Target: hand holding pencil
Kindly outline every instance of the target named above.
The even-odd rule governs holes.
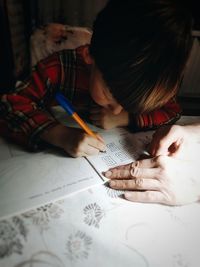
[[[56,145],[54,141],[53,144],[58,146],[64,148],[64,150],[74,157],[93,155],[97,154],[101,151],[105,151],[105,144],[103,138],[99,135],[93,132],[83,120],[79,116],[75,111],[71,103],[60,93],[56,93],[56,100],[65,110],[79,125],[82,129],[67,127],[63,125],[59,125],[55,128],[53,134],[53,129],[50,131],[53,135],[49,138],[49,132],[44,139],[49,142],[49,139],[52,144],[51,140],[57,140]]]

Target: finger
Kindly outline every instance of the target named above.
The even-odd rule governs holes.
[[[111,168],[107,171],[103,173],[104,176],[110,179],[123,179],[138,178],[142,177],[147,178],[155,178],[159,170],[156,168],[158,164],[156,160],[156,158],[149,158],[151,159],[146,159],[134,162],[133,162],[130,164],[124,165],[117,167]]]
[[[168,146],[172,145],[171,144],[171,141],[168,136],[166,138],[166,127],[163,127],[156,131],[153,135],[152,141],[150,143],[148,149],[149,153],[153,156],[160,155],[167,155],[168,153]]]
[[[117,169],[116,167],[116,169],[105,171],[107,172],[103,172],[103,174],[106,178],[111,179],[131,179],[132,177],[131,178],[131,173],[129,169]]]
[[[174,131],[172,127],[166,133],[167,128],[166,127],[154,134],[150,147],[150,151],[153,156],[163,155],[167,156],[171,153],[174,153],[176,149],[183,141],[183,140],[184,139],[180,138],[179,133],[175,132]]]
[[[94,147],[89,145],[85,151],[84,152],[84,156],[98,155],[100,151],[100,150]]]
[[[147,179],[135,178],[137,179],[121,180],[111,180],[109,181],[109,185],[112,189],[125,190],[158,190],[160,187],[160,183],[158,180],[152,179]]]
[[[103,140],[103,143],[101,139],[100,141],[98,138],[94,138],[90,136],[88,140],[88,145],[97,149],[100,151],[104,151],[106,150],[106,146]],[[102,139],[100,136],[99,138]]]
[[[136,202],[149,203],[153,203],[168,204],[169,200],[167,200],[164,194],[158,191],[147,191],[143,192],[125,192],[124,196],[125,198],[126,199],[130,201]]]
[[[178,140],[169,147],[169,156],[174,156],[178,155],[183,148],[182,143],[183,145],[183,139],[181,138],[182,139]]]
[[[172,144],[171,145],[168,149],[169,153],[169,155],[172,155],[177,152],[178,149],[179,151],[180,145],[178,142],[176,142]]]
[[[124,170],[122,169],[118,170],[108,171],[104,173],[104,176],[109,179],[128,179],[137,178],[154,179],[159,179],[160,168],[131,168],[130,170],[124,169]]]
[[[111,171],[117,169],[128,169],[137,167],[140,168],[152,168],[157,167],[158,163],[157,165],[156,157],[152,158],[144,159],[136,161],[135,161],[131,163],[123,165],[122,165],[108,169]]]
[[[111,168],[108,170],[102,173],[106,178],[113,179],[127,179],[131,178],[130,175],[131,170],[132,166],[133,163],[129,163],[129,164],[119,166]]]
[[[132,161],[132,163],[128,163],[128,164],[121,165],[114,167],[108,169],[108,171],[121,170],[127,170],[125,169],[129,170],[131,167],[133,163]]]
[[[168,156],[169,152],[168,151],[168,147],[172,144],[165,143],[165,140],[161,140],[163,141],[158,142],[160,141],[153,142],[149,145],[149,149],[148,152],[149,152],[151,156],[155,157],[156,156],[163,155]]]
[[[100,150],[92,146],[88,145],[84,145],[80,150],[80,151],[73,153],[73,156],[76,157],[85,157],[93,155],[98,155],[100,151]]]
[[[159,142],[158,143],[154,152],[154,156],[165,155],[163,156],[168,156],[169,154],[169,148],[175,145],[174,144],[169,138],[164,138]]]
[[[153,168],[157,167],[157,164],[156,157],[152,158],[144,159],[133,162],[131,167],[134,168]]]

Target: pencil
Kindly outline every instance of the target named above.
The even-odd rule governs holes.
[[[99,138],[97,136],[86,124],[75,111],[72,115],[72,116],[74,119],[80,126],[83,130],[85,130],[86,133],[91,136],[95,138]]]
[[[95,138],[99,139],[98,137],[86,124],[75,111],[72,105],[67,98],[66,98],[60,93],[56,93],[56,99],[58,102],[64,109],[80,126],[87,134]]]

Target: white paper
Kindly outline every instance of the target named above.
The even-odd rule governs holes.
[[[39,153],[33,154],[27,153],[26,155],[13,157],[7,160],[2,160],[0,163],[0,218],[15,214],[44,204],[65,197],[70,194],[77,192],[94,185],[101,184],[103,183],[100,177],[84,158],[80,158],[76,159],[43,152],[45,153]]]
[[[136,160],[144,153],[147,153],[146,150],[147,145],[150,143],[152,137],[153,131],[146,132],[142,132],[134,134],[129,132],[123,128],[115,128],[117,129],[106,131],[100,131],[100,133],[103,137],[106,143],[106,152],[100,154],[96,156],[91,156],[87,157],[88,160],[101,176],[105,179],[106,178],[102,176],[102,172],[107,170],[112,167],[120,165],[127,164]]]

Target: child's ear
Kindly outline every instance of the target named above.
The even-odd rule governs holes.
[[[87,44],[83,49],[83,57],[86,64],[93,64],[94,62],[94,61],[89,52],[89,47]]]

